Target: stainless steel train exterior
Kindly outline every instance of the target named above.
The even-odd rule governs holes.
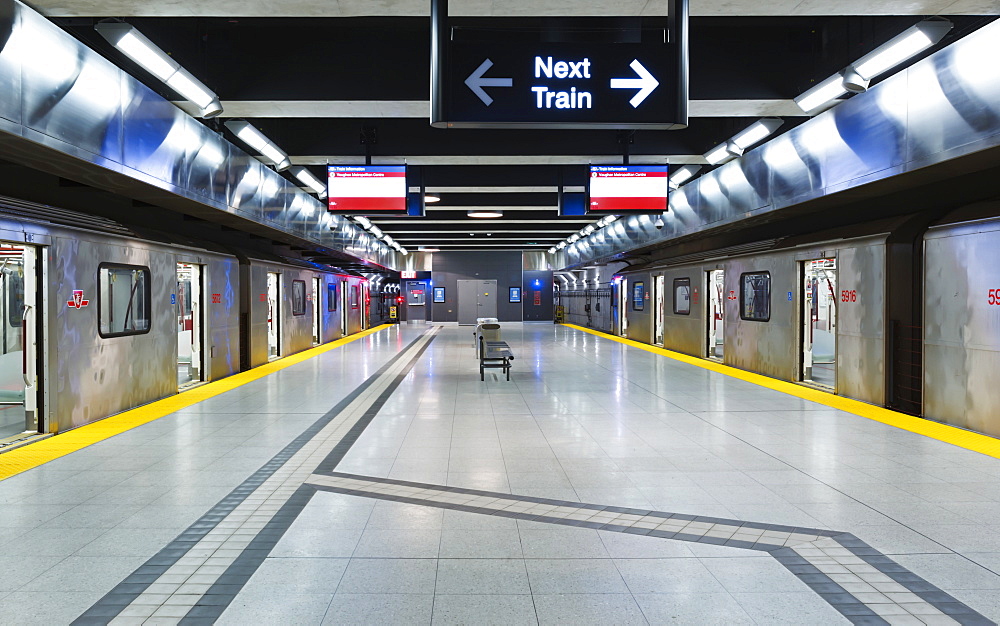
[[[0,210],[0,273],[2,277],[3,350],[0,356],[0,422],[10,422],[0,439],[17,432],[57,433],[177,393],[181,385],[221,379],[237,372],[365,329],[366,279],[298,261],[252,258],[206,243],[204,248],[142,237],[110,221],[81,215],[78,225],[26,218]],[[277,348],[269,355],[268,327],[278,329]],[[269,294],[268,276],[278,279],[278,288]]]
[[[925,236],[924,313],[923,387],[925,415],[962,427],[1000,437],[1000,323],[1000,219],[993,218],[932,227]]]
[[[565,307],[567,321],[697,357],[712,358],[731,366],[782,380],[809,384],[839,395],[894,408],[891,396],[900,379],[901,361],[915,360],[917,406],[907,412],[984,433],[1000,437],[1000,392],[996,372],[1000,370],[1000,216],[1000,203],[972,212],[989,216],[970,220],[967,207],[924,227],[916,236],[915,274],[919,286],[913,297],[921,313],[914,325],[915,344],[898,346],[901,335],[892,333],[890,294],[901,294],[898,270],[891,270],[893,234],[902,223],[884,224],[864,236],[820,241],[757,252],[702,254],[700,260],[630,268],[617,264],[575,272],[576,281],[566,278],[557,292],[557,304]],[[754,280],[767,283],[766,316],[747,311]],[[814,362],[821,332],[830,335],[824,358],[829,361],[830,377],[824,381],[817,373],[822,365]],[[610,290],[611,307],[594,308],[600,292]],[[817,313],[818,296],[829,310]],[[825,279],[809,281],[813,270]],[[713,328],[719,331],[718,346],[713,341]]]

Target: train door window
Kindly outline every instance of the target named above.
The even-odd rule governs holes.
[[[335,283],[327,283],[327,308],[328,312],[337,312],[337,288]]]
[[[741,274],[740,285],[740,316],[742,320],[751,321],[768,322],[770,318],[770,272],[751,272]]]
[[[665,277],[661,275],[655,277],[654,290],[655,305],[654,308],[654,344],[663,346],[664,334],[665,299],[664,295],[665,283]]]
[[[299,280],[293,280],[291,293],[292,303],[292,315],[297,316],[303,316],[306,312],[306,286],[305,281]]]
[[[322,324],[321,291],[321,279],[318,277],[313,277],[312,299],[313,305],[313,342],[315,346],[322,342],[321,331]]]
[[[707,275],[707,289],[709,296],[706,300],[707,312],[707,357],[715,359],[723,360],[724,342],[724,323],[725,281],[724,270],[710,270]]]
[[[150,329],[151,296],[150,289],[150,270],[146,267],[125,265],[99,264],[99,288],[98,307],[100,323],[99,330],[100,336],[105,338],[148,333]]]
[[[359,296],[360,289],[358,285],[352,285],[350,292],[350,309],[358,309],[360,305],[360,294]]]
[[[39,380],[38,376],[42,339],[39,331],[45,326],[39,323],[38,259],[35,248],[13,244],[0,244],[0,321],[2,325],[2,342],[0,358],[0,442],[23,436],[26,431],[37,432],[44,430],[38,399]],[[86,298],[81,290],[79,298],[73,293],[72,308],[79,300],[81,308]]]
[[[177,365],[178,387],[183,388],[203,381],[204,366],[203,361],[203,327],[202,286],[203,266],[177,262],[176,292],[174,296],[176,316],[177,344]]]
[[[267,272],[267,327],[268,349],[268,358],[273,359],[280,356],[280,332],[281,312],[280,289],[280,274],[271,272]]]
[[[836,259],[818,259],[804,262],[802,266],[803,272],[802,299],[802,380],[832,389],[836,387],[836,330],[837,274]]]
[[[370,324],[370,307],[369,286],[367,283],[363,283],[360,287],[362,308],[362,330],[366,330]]]
[[[691,311],[691,282],[690,278],[680,278],[673,281],[673,313],[677,315],[689,315]]]

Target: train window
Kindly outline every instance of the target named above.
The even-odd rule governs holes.
[[[335,312],[337,309],[337,288],[335,283],[328,283],[327,286],[327,306],[329,312]]]
[[[353,310],[359,308],[360,298],[360,288],[357,284],[351,287],[350,298],[350,306]]]
[[[673,279],[673,313],[679,315],[689,315],[691,310],[691,282],[690,278]]]
[[[150,282],[150,271],[148,267],[101,263],[99,267],[99,295],[98,299],[99,335],[104,338],[148,333],[150,329],[151,293]]]
[[[740,315],[742,320],[767,322],[770,318],[770,272],[753,272],[741,274]]]
[[[293,280],[292,283],[291,295],[292,299],[292,315],[297,316],[305,315],[306,309],[306,286],[305,281],[299,280]]]
[[[644,286],[644,282],[635,282],[633,286],[632,301],[632,311],[642,311],[644,308],[645,291]]]

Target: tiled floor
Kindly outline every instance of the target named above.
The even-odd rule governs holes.
[[[1000,616],[1000,461],[567,328],[541,324],[503,324],[503,334],[517,355],[511,382],[492,372],[480,383],[469,328],[404,326],[373,335],[0,483],[0,623],[67,623],[86,613],[83,623],[165,623],[213,621],[230,624],[413,623],[849,623],[801,569],[812,567],[882,611],[852,618],[857,623],[984,623]],[[309,482],[337,473],[423,484],[439,494],[444,486],[523,497],[729,520],[717,533],[743,522],[850,533],[879,556],[859,558],[840,544],[784,548],[793,556],[604,528],[570,526],[516,514],[489,514],[486,496],[469,510],[383,499],[387,494],[312,491]],[[904,579],[910,574],[978,612],[949,616],[880,574],[886,569]],[[868,572],[866,558],[891,560],[893,566]]]

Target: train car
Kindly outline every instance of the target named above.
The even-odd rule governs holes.
[[[363,330],[369,324],[366,279],[305,261],[261,254],[155,232],[138,233],[111,220],[0,197],[0,450],[33,434],[61,432],[232,374]]]

